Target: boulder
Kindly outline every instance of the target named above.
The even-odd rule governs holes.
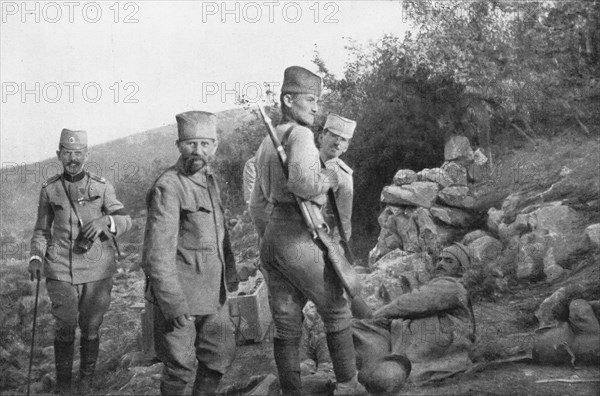
[[[468,182],[468,173],[467,169],[463,166],[453,161],[445,161],[441,168],[448,176],[452,180],[451,184],[456,185],[461,185],[466,186]]]
[[[480,238],[485,237],[490,237],[490,235],[484,231],[482,230],[476,230],[470,232],[464,236],[461,242],[462,244],[467,245]]]
[[[553,246],[554,250],[554,256],[557,264],[565,267],[568,261],[569,257],[587,251],[590,246],[590,241],[584,230],[584,217],[570,207],[562,205],[553,205],[540,208],[530,214],[531,217],[530,222],[535,225],[536,231],[546,232],[546,242],[548,246]]]
[[[502,241],[506,241],[510,240],[514,236],[520,236],[524,234],[533,230],[534,226],[532,226],[530,216],[527,214],[518,214],[512,223],[508,224],[500,223],[498,229],[498,233]]]
[[[405,169],[401,170],[400,170],[394,175],[393,180],[394,185],[401,186],[401,185],[410,184],[416,181],[417,181],[417,175],[414,171]]]
[[[487,228],[495,234],[499,236],[499,227],[502,222],[502,219],[505,213],[501,210],[496,209],[492,207],[487,211],[488,217],[486,223]]]
[[[496,259],[501,255],[503,248],[502,243],[496,239],[489,236],[483,236],[474,240],[467,246],[470,256],[474,263],[484,267],[486,266]]]
[[[444,158],[446,161],[459,160],[468,163],[472,162],[474,158],[474,153],[472,149],[469,141],[467,137],[460,135],[453,135],[447,142],[444,149]]]
[[[585,232],[587,236],[590,243],[590,246],[595,249],[599,249],[600,247],[600,223],[598,224],[592,224],[585,228]]]
[[[429,182],[415,182],[410,184],[401,186],[387,186],[383,188],[381,195],[381,202],[392,205],[397,205],[420,206],[429,208],[435,199],[439,188],[437,183]]]
[[[474,207],[476,202],[473,196],[470,195],[468,187],[464,186],[450,186],[445,188],[438,193],[438,198],[444,203],[449,206],[470,209]]]
[[[473,221],[471,214],[463,210],[457,208],[437,206],[430,207],[430,211],[433,217],[446,224],[456,227],[468,227]]]
[[[542,277],[544,266],[543,259],[546,252],[546,244],[544,236],[539,232],[527,234],[519,238],[519,249],[517,255],[517,278],[527,280],[538,280]]]
[[[424,208],[420,207],[415,209],[412,215],[413,220],[416,224],[418,231],[418,241],[419,251],[423,251],[434,252],[438,250],[439,239],[436,225],[434,224],[430,211]]]
[[[561,287],[541,303],[538,309],[535,313],[535,315],[539,323],[539,327],[551,327],[557,324],[560,319],[565,320],[568,316],[568,292],[565,287]]]
[[[426,168],[417,173],[417,181],[428,181],[437,183],[443,187],[446,187],[454,184],[453,179],[448,175],[444,169],[438,168],[428,169],[430,168]]]
[[[419,250],[419,238],[417,226],[412,215],[413,211],[408,208],[403,211],[399,212],[392,218],[393,224],[392,229],[399,238],[401,242],[401,246],[404,251],[415,252]]]

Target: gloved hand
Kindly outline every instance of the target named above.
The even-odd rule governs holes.
[[[41,279],[41,277],[43,265],[41,261],[37,259],[34,259],[29,262],[28,273],[29,271],[31,281],[33,281],[35,276],[35,279]]]

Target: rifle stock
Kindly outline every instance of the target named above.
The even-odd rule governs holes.
[[[339,244],[335,242],[329,234],[329,228],[323,217],[320,209],[311,202],[294,195],[304,221],[312,237],[320,248],[326,255],[327,261],[332,267],[351,300],[351,307],[353,315],[358,318],[368,318],[372,317],[372,311],[360,296],[360,291],[362,287],[358,275],[345,255],[340,253]],[[287,155],[272,125],[271,120],[266,114],[262,106],[258,104],[259,112],[268,131],[271,140],[277,152],[279,161],[285,176],[288,178]],[[346,250],[341,248],[342,252]]]

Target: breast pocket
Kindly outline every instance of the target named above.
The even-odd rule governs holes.
[[[180,221],[180,244],[183,248],[193,250],[201,250],[207,248],[213,238],[214,231],[213,220],[213,214],[211,210],[203,206],[194,207],[184,208],[182,209]]]

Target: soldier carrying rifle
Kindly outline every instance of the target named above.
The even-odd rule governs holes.
[[[318,209],[326,203],[328,190],[338,186],[336,171],[322,167],[312,131],[308,127],[313,124],[318,108],[317,102],[321,92],[321,78],[302,67],[293,66],[286,69],[280,98],[282,115],[282,123],[276,127],[277,138],[283,143],[287,157],[287,176],[279,163],[277,151],[269,137],[264,139],[256,154],[257,182],[253,189],[250,205],[250,212],[262,242],[261,257],[267,276],[270,298],[270,305],[275,325],[274,353],[283,395],[301,395],[300,365],[298,352],[302,325],[302,310],[307,300],[313,301],[324,322],[327,343],[331,356],[337,383],[335,395],[360,393],[364,390],[357,380],[355,353],[352,338],[350,306],[344,294],[344,286],[331,265],[327,265],[325,255],[311,235],[303,217],[297,199],[303,200],[309,205]],[[269,204],[274,206],[269,215]]]

